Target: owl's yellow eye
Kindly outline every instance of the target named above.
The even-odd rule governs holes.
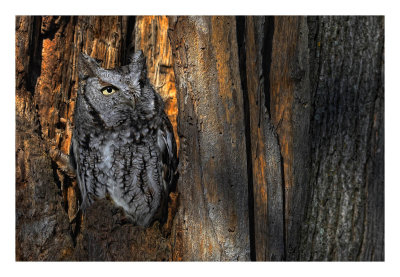
[[[112,86],[108,86],[103,88],[102,87],[101,91],[103,94],[104,95],[110,95],[116,92],[117,90],[118,92],[118,89]]]

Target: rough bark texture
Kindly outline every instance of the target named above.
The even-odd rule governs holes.
[[[241,70],[245,104],[245,112],[247,116],[247,131],[248,155],[250,186],[252,190],[254,203],[252,208],[254,212],[254,221],[250,221],[254,228],[254,241],[253,258],[258,261],[275,260],[283,260],[285,256],[284,241],[283,191],[282,186],[281,157],[277,136],[270,119],[266,104],[266,97],[269,93],[269,87],[265,85],[270,58],[269,54],[272,25],[271,18],[259,17],[239,17],[238,22],[238,33],[244,43],[239,42],[241,58]]]
[[[309,42],[311,61],[313,104],[314,111],[311,123],[312,166],[311,179],[312,192],[303,237],[301,259],[308,260],[384,260],[384,117],[384,75],[383,58],[384,36],[383,17],[320,17],[308,19],[310,38]]]
[[[180,155],[178,190],[180,194],[180,203],[176,217],[176,223],[173,232],[174,240],[174,260],[250,260],[250,252],[248,210],[248,187],[242,90],[239,76],[238,53],[236,38],[236,26],[234,17],[171,17],[169,34],[175,63],[175,72],[177,81],[179,110],[178,127],[181,146]]]
[[[347,260],[384,260],[384,17],[168,17],[162,16],[28,17],[22,16],[16,19],[16,259],[21,260]],[[133,226],[125,217],[122,211],[106,199],[96,202],[85,213],[76,217],[80,194],[74,178],[64,173],[60,164],[48,151],[55,148],[68,155],[70,145],[77,85],[77,56],[81,51],[101,60],[104,67],[109,68],[126,63],[129,52],[142,49],[146,57],[150,81],[166,102],[166,111],[173,125],[180,151],[179,177],[175,192],[170,194],[168,221],[163,226],[156,222],[148,228]]]
[[[71,230],[67,214],[65,212],[62,205],[62,198],[53,176],[54,174],[49,156],[45,153],[45,147],[38,133],[37,125],[33,126],[29,123],[25,122],[23,118],[17,118],[17,133],[16,140],[17,160],[19,167],[17,168],[16,205],[16,256],[17,260],[70,260],[74,259],[74,247],[73,240],[70,234]]]
[[[52,162],[46,152],[46,147],[41,137],[41,132],[31,89],[34,85],[37,76],[32,64],[37,56],[39,49],[35,48],[39,45],[37,36],[40,32],[40,24],[35,17],[16,17],[16,129],[16,260],[70,260],[74,258],[74,247],[72,238],[70,234],[70,228],[68,217],[63,208],[60,191],[55,182]]]
[[[282,161],[284,188],[284,204],[286,260],[296,260],[300,241],[301,226],[304,216],[305,207],[307,198],[310,164],[309,160],[310,154],[309,148],[310,116],[311,111],[308,61],[307,24],[306,17],[275,17],[270,69],[270,102],[271,120],[276,129],[278,135]]]
[[[171,246],[167,237],[162,232],[158,222],[147,228],[135,226],[129,223],[121,209],[115,206],[107,199],[103,199],[94,203],[89,209],[83,221],[84,230],[82,236],[75,249],[76,259],[82,261],[166,261],[171,260]]]

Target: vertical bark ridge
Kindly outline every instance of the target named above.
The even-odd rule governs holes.
[[[308,24],[315,35],[311,36],[313,73],[319,77],[314,85],[314,112],[312,120],[312,161],[313,169],[311,177],[312,192],[303,239],[301,258],[307,260],[383,260],[383,101],[383,21],[382,17],[320,17],[318,21],[310,20]]]
[[[181,143],[180,174],[177,190],[180,194],[180,204],[177,215],[174,234],[176,243],[175,247],[176,259],[191,260],[250,260],[250,252],[248,213],[248,189],[243,102],[239,73],[239,64],[236,33],[236,23],[233,17],[181,17],[170,18],[169,33],[175,63],[174,67],[177,81],[179,110],[178,119],[178,130]]]
[[[250,230],[254,233],[254,244],[252,248],[252,259],[260,261],[285,260],[284,233],[284,218],[281,161],[278,140],[270,120],[267,105],[266,95],[265,82],[269,83],[269,75],[265,75],[264,69],[269,65],[271,52],[266,54],[265,50],[271,50],[269,40],[272,36],[273,26],[265,26],[271,22],[264,17],[237,17],[238,25],[239,48],[241,71],[241,79],[243,90],[246,133],[246,140],[249,184],[249,206],[254,216],[249,219],[250,224],[255,224]]]
[[[253,170],[251,150],[251,144],[249,106],[249,99],[247,87],[246,68],[246,39],[245,35],[246,31],[246,20],[244,16],[237,16],[236,19],[237,33],[239,56],[240,80],[241,80],[243,95],[244,107],[245,129],[247,166],[248,184],[248,188],[249,222],[250,248],[250,257],[252,261],[256,260],[255,232],[254,229],[255,224],[254,211],[253,177]]]
[[[17,16],[16,21],[16,144],[16,231],[16,260],[74,260],[74,248],[73,241],[70,235],[70,228],[67,215],[62,206],[62,201],[54,177],[50,159],[46,152],[46,148],[43,142],[37,110],[37,106],[34,101],[36,82],[38,76],[41,62],[40,50],[41,42],[41,18],[35,17]]]
[[[291,260],[296,260],[298,256],[298,247],[300,243],[300,228],[303,221],[308,190],[309,176],[309,145],[310,111],[311,107],[310,102],[308,55],[308,30],[305,17],[274,17],[274,33],[272,43],[272,54],[270,72],[270,97],[271,119],[278,135],[283,166],[284,194],[284,206],[286,259]]]

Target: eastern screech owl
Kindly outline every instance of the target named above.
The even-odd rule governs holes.
[[[85,54],[80,54],[78,65],[79,69],[79,86],[76,103],[75,114],[75,123],[70,152],[71,162],[76,172],[78,183],[82,197],[81,209],[85,210],[94,200],[109,196],[116,205],[121,206],[136,225],[147,226],[154,220],[164,215],[167,205],[169,192],[177,167],[176,145],[171,124],[164,111],[164,103],[159,94],[155,92],[148,80],[144,55],[140,50],[131,56],[129,64],[118,68],[108,70],[101,68],[96,60]]]

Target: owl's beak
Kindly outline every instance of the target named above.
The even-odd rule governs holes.
[[[133,100],[130,100],[127,99],[121,103],[124,104],[132,108],[133,110],[135,107],[135,102],[134,98]]]

